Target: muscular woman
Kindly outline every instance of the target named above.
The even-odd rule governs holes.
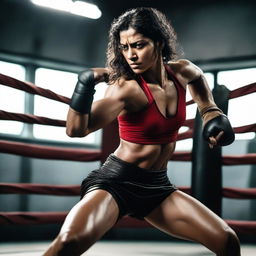
[[[175,60],[176,52],[176,36],[172,26],[163,13],[153,8],[136,8],[126,12],[114,21],[109,32],[109,41],[107,53],[107,67],[88,69],[80,74],[71,102],[67,120],[67,134],[72,137],[83,137],[103,127],[117,118],[119,123],[120,144],[99,169],[92,172],[86,177],[81,186],[81,200],[72,208],[65,221],[59,234],[49,247],[43,256],[77,256],[82,254],[121,218],[126,215],[145,220],[157,228],[175,237],[200,243],[219,256],[240,256],[240,251],[239,241],[234,231],[219,217],[197,200],[179,190],[172,184],[167,176],[167,164],[175,149],[175,145],[179,128],[183,125],[186,116],[185,107],[185,93],[188,88],[201,114],[203,121],[203,135],[209,143],[210,147],[228,145],[234,140],[234,135],[228,119],[216,105],[202,71],[190,61],[183,59]],[[93,102],[94,85],[102,81],[107,81],[109,85],[103,99]]]

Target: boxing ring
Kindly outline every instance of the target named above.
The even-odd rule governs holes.
[[[94,161],[99,161],[103,162],[112,149],[106,149],[106,142],[103,136],[112,130],[107,128],[103,130],[102,150],[96,150],[54,146],[48,146],[30,143],[18,142],[0,139],[0,153],[12,154],[27,157],[44,159],[65,160],[85,162]],[[0,194],[34,194],[64,196],[79,196],[80,189],[80,185],[55,185],[39,184],[17,183],[0,183]],[[64,221],[67,212],[0,212],[0,225],[26,225],[39,224],[60,223]],[[0,82],[1,86],[6,86],[21,90],[31,94],[39,95],[50,99],[68,104],[70,100],[69,98],[56,94],[52,91],[41,88],[29,82],[24,82],[0,73]],[[59,120],[28,114],[16,113],[0,110],[0,120],[9,120],[18,121],[31,124],[38,124],[64,127],[66,123],[64,120]],[[221,162],[223,166],[248,165],[256,164],[256,153],[249,153],[242,155],[222,155]],[[222,187],[222,197],[236,199],[256,199],[256,188],[248,188]],[[226,222],[239,234],[243,234],[256,235],[256,221],[249,221],[235,220],[227,219]],[[129,217],[125,217],[117,223],[115,227],[120,228],[140,228],[151,227],[146,221],[140,221]],[[229,92],[229,100],[256,92],[256,83],[253,83]],[[185,125],[189,130],[178,135],[178,141],[194,137],[193,136],[194,119],[186,120]],[[188,162],[192,161],[192,152],[176,152],[170,160],[175,161],[184,161]],[[239,133],[256,132],[256,123],[244,126],[234,128],[234,132]],[[191,187],[179,187],[179,189],[191,195]],[[191,100],[186,103],[188,105],[195,103]],[[114,144],[117,144],[118,138],[115,138]]]

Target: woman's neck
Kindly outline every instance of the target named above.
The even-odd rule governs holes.
[[[164,64],[162,60],[159,61],[158,60],[154,66],[153,66],[145,72],[142,75],[145,81],[149,83],[158,84],[162,87],[166,84],[166,80],[168,79]]]

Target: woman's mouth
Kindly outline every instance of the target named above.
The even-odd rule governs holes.
[[[129,65],[132,67],[130,68],[135,69],[140,67],[140,63],[133,63]]]

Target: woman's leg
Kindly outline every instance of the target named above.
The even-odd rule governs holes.
[[[235,233],[223,220],[197,200],[194,198],[180,191],[175,191],[166,199],[162,202],[160,206],[153,210],[145,219],[154,226],[167,233],[176,237],[188,240],[196,241],[202,244],[219,256],[240,256],[240,248],[239,241]]]
[[[71,210],[67,216],[59,234],[49,247],[47,251],[42,256],[76,256],[80,255],[84,252],[94,243],[101,238],[103,234],[111,228],[117,221],[119,214],[119,209],[117,203],[109,192],[102,190],[95,190],[85,195],[83,199],[76,204]]]

